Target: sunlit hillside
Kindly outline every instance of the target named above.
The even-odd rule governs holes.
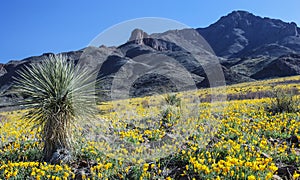
[[[88,119],[83,122],[76,122],[77,128],[73,130],[76,141],[74,155],[75,159],[70,162],[61,161],[54,164],[42,162],[42,148],[40,132],[40,128],[34,128],[34,124],[24,121],[23,115],[24,111],[2,112],[0,120],[0,179],[142,179],[246,179],[250,180],[261,179],[300,179],[300,116],[298,95],[300,87],[300,76],[290,77],[246,83],[210,89],[202,89],[195,91],[182,92],[175,95],[162,95],[109,102],[99,105],[99,112],[96,119]],[[291,106],[288,113],[283,108],[283,112],[276,113],[277,100],[287,101]]]

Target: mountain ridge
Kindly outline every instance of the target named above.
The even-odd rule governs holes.
[[[169,30],[165,32],[149,34],[140,29],[133,30],[130,37],[127,42],[116,47],[107,47],[105,46],[86,48],[76,51],[64,52],[71,61],[77,62],[82,59],[92,67],[97,66],[98,59],[104,59],[104,62],[99,70],[99,77],[104,78],[103,86],[105,90],[110,90],[113,78],[123,65],[130,63],[131,67],[138,66],[149,69],[154,72],[160,68],[160,64],[152,63],[150,67],[144,62],[140,62],[137,57],[158,57],[163,56],[174,60],[187,70],[196,84],[197,88],[209,87],[210,83],[205,70],[205,64],[210,63],[211,58],[219,60],[221,69],[223,72],[227,84],[231,84],[249,81],[300,74],[300,59],[298,54],[300,54],[300,37],[299,35],[300,29],[295,22],[288,23],[278,19],[264,18],[255,15],[246,11],[234,11],[225,16],[222,16],[219,20],[207,27],[194,29]],[[154,92],[157,93],[163,93],[173,91],[177,91],[176,85],[164,75],[160,76],[154,73],[153,75],[145,75],[133,82],[130,95],[135,97],[149,95]],[[40,56],[29,57],[19,61],[10,61],[5,64],[0,64],[0,88],[1,92],[7,91],[10,87],[13,81],[12,77],[17,76],[16,71],[21,69],[26,65],[39,62],[52,53],[45,53]],[[197,61],[191,52],[197,52],[200,57],[201,61]],[[183,71],[178,71],[175,78],[179,78],[183,77]],[[163,61],[161,66],[172,67],[172,64]],[[87,57],[82,57],[87,50],[91,53]],[[110,97],[105,98],[107,101]],[[134,73],[130,71],[126,73]],[[280,69],[281,66],[285,68]]]

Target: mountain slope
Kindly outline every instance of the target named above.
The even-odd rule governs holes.
[[[285,55],[280,57],[263,67],[262,69],[251,76],[252,78],[259,79],[273,78],[290,76],[299,75],[300,73],[300,55],[296,55],[290,54],[292,55]]]

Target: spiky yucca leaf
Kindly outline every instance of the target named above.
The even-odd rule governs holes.
[[[21,104],[23,107],[32,109],[26,114],[26,119],[33,122],[38,126],[42,126],[42,136],[44,143],[44,157],[46,161],[50,159],[52,154],[58,149],[64,148],[68,149],[72,149],[72,126],[75,125],[77,120],[93,117],[97,111],[95,100],[96,99],[95,84],[95,75],[85,68],[78,66],[74,66],[73,62],[68,62],[66,56],[60,55],[51,55],[40,63],[31,64],[31,66],[18,71],[19,78],[15,78],[15,82],[13,88],[15,91],[25,97]]]

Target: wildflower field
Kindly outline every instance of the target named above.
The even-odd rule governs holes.
[[[270,93],[277,89],[283,89],[288,92],[292,91],[293,98],[297,99],[300,86],[300,76],[238,84],[217,89],[218,95],[226,100],[211,102],[213,96],[210,88],[194,91],[182,92],[175,95],[169,95],[170,102],[166,101],[166,95],[161,95],[108,102],[99,105],[99,111],[96,119],[78,123],[73,131],[76,144],[72,161],[53,164],[42,161],[42,142],[40,134],[40,127],[35,128],[35,124],[23,120],[24,110],[9,112],[2,112],[0,120],[0,179],[152,179],[244,179],[249,180],[262,179],[300,179],[300,113],[297,102],[294,112],[274,112],[269,110],[274,100]]]

